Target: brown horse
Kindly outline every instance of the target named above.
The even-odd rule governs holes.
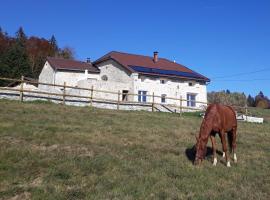
[[[221,139],[223,150],[223,157],[227,157],[226,158],[227,167],[230,167],[230,161],[227,152],[226,138],[225,135],[227,132],[228,141],[230,148],[233,152],[234,162],[237,162],[237,159],[235,151],[236,147],[236,137],[237,123],[236,116],[235,112],[232,107],[218,104],[212,104],[208,106],[200,128],[199,138],[196,137],[197,141],[196,148],[196,155],[194,163],[196,165],[201,163],[204,158],[206,154],[206,146],[208,141],[209,135],[212,143],[213,155],[213,165],[215,166],[217,163],[216,151],[216,147],[215,134],[218,133]]]

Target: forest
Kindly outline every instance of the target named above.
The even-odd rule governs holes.
[[[59,57],[69,59],[74,59],[74,50],[70,47],[66,47],[62,48],[58,47],[56,38],[53,34],[50,39],[47,39],[35,36],[27,36],[21,26],[15,34],[15,36],[11,36],[0,27],[0,77],[13,78],[19,78],[23,75],[29,78],[37,79],[41,71],[47,57]],[[0,82],[0,86],[3,86],[4,82]]]

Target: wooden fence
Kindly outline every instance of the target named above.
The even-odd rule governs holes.
[[[91,88],[78,87],[70,86],[65,83],[63,85],[40,82],[33,80],[25,79],[23,75],[20,79],[4,78],[0,77],[0,80],[5,81],[12,82],[12,83],[20,86],[19,88],[5,87],[0,87],[0,91],[11,91],[19,92],[19,99],[22,103],[24,100],[25,93],[31,94],[35,94],[48,95],[59,97],[58,101],[61,101],[64,106],[69,98],[77,98],[84,99],[88,102],[90,106],[93,106],[93,102],[107,103],[111,103],[116,105],[117,110],[119,110],[121,105],[125,105],[146,106],[151,107],[152,112],[156,111],[158,110],[157,106],[159,105],[165,107],[169,110],[172,108],[181,115],[183,112],[192,111],[202,111],[206,108],[208,104],[207,102],[193,101],[196,104],[200,104],[202,107],[197,107],[183,106],[183,102],[189,101],[181,96],[179,98],[169,97],[165,96],[166,100],[173,100],[179,104],[173,104],[159,103],[154,100],[157,98],[162,99],[164,97],[153,94],[155,93],[150,94],[142,95],[148,97],[153,100],[147,102],[131,101],[123,101],[120,97],[124,94],[120,91],[116,92],[104,90],[95,89],[93,85]],[[24,83],[35,85],[45,85],[55,87],[62,88],[62,93],[39,91],[31,90],[24,88]],[[90,96],[68,94],[66,89],[72,89],[84,91],[90,91]],[[96,93],[100,93],[111,94],[117,95],[117,100],[113,99],[103,98],[99,98],[95,96]],[[236,110],[246,114],[248,114],[248,110],[247,107],[233,106]],[[124,93],[130,97],[134,96],[138,96],[140,94]],[[46,99],[50,99],[50,97],[46,97]],[[37,99],[41,97],[40,95]]]

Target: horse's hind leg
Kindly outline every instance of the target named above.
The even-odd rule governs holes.
[[[236,132],[237,128],[235,128],[237,127],[233,128],[232,133],[232,147],[233,157],[235,164],[237,162],[236,149],[236,136],[237,136]]]
[[[219,135],[221,142],[222,144],[222,139],[221,134],[220,132]],[[225,152],[223,151],[222,157],[225,158]]]
[[[222,142],[223,152],[225,152],[226,163],[227,167],[231,167],[229,158],[227,150],[227,146],[226,141],[225,132],[223,129],[221,132],[221,138]]]
[[[216,166],[217,162],[216,149],[216,143],[215,136],[214,135],[210,135],[210,138],[212,143],[213,157],[213,166]]]

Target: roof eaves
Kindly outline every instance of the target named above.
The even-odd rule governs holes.
[[[51,62],[49,57],[47,57],[46,61],[47,59],[47,61],[54,70],[56,70],[56,68],[52,62]]]
[[[204,81],[208,82],[210,81],[209,79],[201,78],[196,78],[181,76],[173,75],[157,74],[150,73],[140,72],[136,72],[143,75],[157,76],[155,77],[159,76],[157,77],[164,77],[179,78],[189,80],[193,80]]]
[[[97,73],[101,72],[98,70],[97,71],[89,69],[81,69],[67,68],[56,68],[56,70],[67,71],[76,71],[85,72],[85,70],[88,70],[88,72]]]

